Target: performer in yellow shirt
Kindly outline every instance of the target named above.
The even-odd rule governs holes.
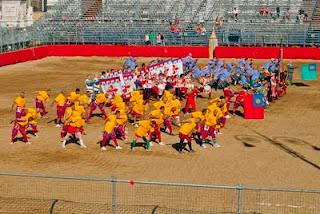
[[[77,111],[79,115],[81,115],[82,120],[83,124],[81,127],[79,127],[81,133],[85,132],[84,131],[84,127],[85,123],[86,122],[88,118],[87,117],[87,104],[83,104],[81,101],[80,103],[76,102],[75,105],[75,111]]]
[[[223,96],[220,97],[216,98],[215,98],[210,101],[210,106],[209,104],[208,108],[211,112],[216,111],[216,115],[215,116],[217,121],[214,128],[215,128],[215,131],[219,134],[223,134],[220,132],[220,128],[224,126],[225,122],[225,119],[230,117],[225,116],[228,115],[228,110],[226,105],[225,100]]]
[[[190,114],[192,119],[196,119],[199,120],[199,125],[198,123],[197,129],[198,130],[194,131],[194,137],[196,137],[198,138],[194,140],[201,142],[199,141],[201,141],[201,128],[203,127],[205,116],[207,110],[206,109],[202,109],[202,111],[197,111],[193,112]]]
[[[89,112],[88,107],[89,107],[91,103],[91,99],[90,97],[91,95],[87,90],[86,93],[82,94],[79,98],[77,102],[75,103],[77,108],[77,106],[80,106],[84,109],[83,117],[87,123],[88,119],[89,121]]]
[[[143,100],[143,98],[142,91],[132,91],[131,94],[130,102],[133,103],[137,101],[138,100]]]
[[[131,149],[133,150],[135,149],[137,141],[137,139],[142,138],[146,144],[145,148],[147,149],[145,150],[151,150],[151,144],[148,138],[149,138],[150,133],[151,133],[156,125],[156,122],[153,120],[143,120],[139,121],[137,129],[135,131],[135,137],[133,141],[132,140]]]
[[[103,138],[100,145],[101,149],[102,150],[106,150],[106,146],[108,145],[111,140],[113,141],[116,147],[115,147],[118,151],[118,149],[122,149],[122,147],[120,147],[117,141],[115,130],[117,125],[117,114],[119,117],[120,112],[118,111],[117,110],[116,114],[112,114],[108,116],[104,125],[104,131]]]
[[[161,100],[160,100],[158,101],[157,101],[153,103],[153,107],[156,109],[161,109],[159,108],[166,105],[166,103],[165,103]]]
[[[164,114],[164,120],[165,132],[169,134],[169,135],[173,135],[173,131],[172,124],[171,120],[175,117],[176,111],[177,113],[176,107],[170,105],[166,105],[165,107]]]
[[[162,141],[160,128],[161,126],[164,122],[165,117],[164,113],[165,107],[163,106],[161,106],[160,109],[158,109],[154,110],[149,113],[149,118],[156,122],[156,126],[155,124],[153,131],[150,134],[150,141],[153,141],[153,137],[154,138],[159,141],[159,145],[165,145]]]
[[[221,128],[223,128],[225,124],[225,120],[226,120],[224,111],[226,111],[226,108],[224,108],[224,101],[222,98],[218,104],[217,114],[216,118],[217,116],[217,123],[215,127],[215,129],[218,135],[219,134],[224,134],[221,132]]]
[[[30,144],[31,143],[28,139],[26,132],[27,127],[28,125],[29,119],[31,116],[32,115],[28,113],[24,116],[20,116],[22,117],[16,119],[13,126],[12,130],[11,139],[11,144],[15,144],[14,143],[18,134],[18,132],[20,132],[22,136],[23,140],[26,144]]]
[[[64,113],[63,120],[64,121],[63,125],[61,129],[60,136],[60,141],[62,142],[67,133],[69,125],[70,125],[71,121],[72,112],[75,107],[75,104],[71,102],[69,102],[68,107],[67,105]]]
[[[208,137],[210,137],[212,141],[212,146],[217,147],[217,148],[221,146],[216,142],[216,132],[215,128],[218,123],[218,113],[219,109],[216,105],[215,107],[211,105],[210,108],[208,108],[204,116],[204,120],[200,127],[201,145],[204,148],[206,148],[205,142],[206,143]]]
[[[144,103],[143,99],[140,99],[136,100],[133,104],[132,108],[131,113],[133,117],[135,127],[136,125],[137,127],[137,122],[136,124],[137,119],[143,117],[146,111],[147,111],[148,106],[149,105]]]
[[[44,91],[38,91],[36,98],[36,108],[38,113],[39,111],[42,117],[48,117],[46,116],[47,114],[46,105],[45,105],[47,101],[48,101],[50,96],[50,91],[52,90],[48,89]]]
[[[28,119],[28,127],[29,125],[32,129],[32,134],[35,136],[37,136],[38,131],[37,126],[37,120],[41,118],[41,114],[40,113],[35,110],[37,109],[32,108],[28,108],[27,111],[28,116],[29,114]]]
[[[231,118],[230,117],[228,109],[228,105],[225,98],[223,97],[221,97],[220,108],[223,115],[223,117],[221,119],[221,128],[224,128],[226,124],[227,119]]]
[[[16,119],[20,118],[24,116],[25,116],[26,112],[25,111],[26,100],[25,96],[25,92],[20,92],[20,95],[16,97],[16,98],[12,105],[11,110],[12,112],[15,107],[16,110]]]
[[[116,134],[119,138],[123,140],[127,140],[127,135],[128,133],[126,129],[126,124],[128,120],[128,118],[127,114],[125,110],[117,110],[115,113],[117,117],[116,118],[117,121]]]
[[[173,99],[174,96],[172,90],[165,90],[163,94],[162,99],[164,102],[167,102]]]
[[[174,99],[167,103],[171,108],[172,110],[174,107],[174,111],[172,113],[172,117],[174,121],[174,122],[177,126],[181,126],[180,121],[181,104],[180,100],[175,96]]]
[[[91,101],[90,98],[90,94],[91,93],[87,92],[81,95],[80,96],[78,99],[79,103],[81,103],[83,105],[90,105]]]
[[[79,97],[81,96],[80,91],[79,87],[78,89],[77,87],[76,90],[70,93],[70,94],[67,98],[68,102],[67,100],[67,105],[70,103],[74,103],[78,101]]]
[[[96,110],[97,106],[99,108],[101,113],[102,113],[103,118],[106,118],[107,116],[106,112],[105,111],[104,107],[108,100],[105,95],[106,94],[100,93],[95,96],[94,101],[93,99],[90,105],[90,109],[88,118],[90,118],[92,117],[92,113]]]
[[[55,118],[56,127],[61,127],[61,124],[63,124],[63,118],[66,106],[66,103],[67,99],[65,95],[65,92],[62,90],[55,98],[53,104],[56,103],[56,120]]]
[[[198,120],[202,121],[204,120],[204,116],[206,112],[206,109],[205,109],[201,111],[196,111],[191,113],[191,117],[195,119],[200,119]]]
[[[124,111],[126,110],[126,106],[125,102],[124,102],[122,97],[120,95],[116,95],[113,100],[112,102],[111,111],[113,112],[117,110],[121,111],[124,110]]]
[[[117,103],[123,102],[123,99],[121,95],[115,95],[115,96],[112,101],[113,105],[115,103]]]
[[[75,105],[73,105],[72,108],[72,112],[70,117],[68,118],[67,123],[69,124],[67,128],[67,133],[62,143],[62,147],[64,148],[66,147],[66,143],[69,138],[74,135],[79,141],[81,149],[82,148],[87,148],[85,144],[84,143],[82,136],[82,127],[83,127],[85,122],[80,112],[75,109]]]
[[[185,143],[187,143],[189,147],[189,152],[195,152],[192,148],[192,135],[197,129],[198,124],[200,120],[192,118],[190,119],[184,123],[182,125],[179,130],[179,137],[180,141],[178,147],[178,152],[181,153],[183,152],[185,145]]]

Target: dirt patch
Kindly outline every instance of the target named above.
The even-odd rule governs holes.
[[[9,112],[11,104],[16,95],[22,90],[27,91],[27,106],[34,106],[35,91],[46,88],[51,88],[54,97],[62,88],[69,91],[77,87],[84,89],[84,80],[87,74],[99,73],[102,69],[120,68],[124,60],[120,58],[92,57],[79,57],[59,58],[53,57],[0,68],[0,113],[1,117],[0,124],[0,172],[25,172],[56,175],[71,175],[101,177],[108,178],[112,176],[132,179],[221,184],[237,184],[242,183],[249,186],[270,187],[316,188],[320,186],[320,171],[313,165],[320,165],[320,153],[311,146],[320,147],[320,133],[318,129],[320,118],[320,105],[319,96],[320,84],[316,81],[302,82],[310,87],[288,87],[288,95],[272,105],[266,114],[266,119],[262,121],[245,121],[239,117],[234,117],[229,120],[223,134],[218,136],[218,141],[223,147],[219,149],[210,148],[203,149],[194,143],[195,154],[178,155],[172,145],[178,142],[178,137],[162,134],[167,145],[162,147],[155,144],[152,152],[146,152],[142,147],[133,152],[129,150],[131,142],[120,142],[124,148],[121,152],[109,146],[107,152],[101,152],[97,144],[102,138],[101,134],[103,121],[99,118],[95,118],[86,127],[87,134],[84,139],[88,146],[87,150],[82,150],[76,145],[68,145],[67,150],[62,150],[59,140],[59,130],[51,123],[47,123],[55,117],[55,108],[50,108],[49,119],[41,120],[39,124],[40,134],[39,138],[31,137],[32,145],[25,145],[21,143],[14,145],[9,144],[11,126],[9,123],[14,116],[14,112]],[[257,134],[258,132],[272,139],[278,139],[278,143],[287,147],[314,164],[312,165],[276,146]],[[198,106],[206,105],[208,99],[199,99]],[[139,63],[151,61],[149,58],[138,58]],[[129,139],[132,139],[133,126],[129,128]],[[296,71],[295,80],[301,83],[299,75]],[[198,61],[204,66],[207,61],[202,59]],[[302,62],[295,61],[296,65],[300,66]],[[301,140],[308,143],[298,143]]]

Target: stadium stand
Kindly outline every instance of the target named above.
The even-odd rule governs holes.
[[[155,44],[155,34],[161,33],[165,39],[165,44],[172,45],[207,45],[211,32],[215,31],[220,45],[265,46],[272,45],[295,46],[310,46],[319,45],[320,31],[320,6],[318,0],[281,0],[277,1],[269,0],[261,1],[245,0],[163,0],[60,0],[57,4],[31,26],[23,29],[2,29],[1,34],[1,51],[16,49],[21,46],[33,44],[54,44],[58,43],[65,44],[73,43],[110,44],[144,44],[147,33],[152,45]]]

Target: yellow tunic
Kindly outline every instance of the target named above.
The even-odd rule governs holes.
[[[96,102],[100,103],[101,104],[107,102],[107,98],[106,97],[103,93],[100,93],[96,95]]]
[[[66,102],[66,98],[61,92],[55,99],[54,101],[56,102],[58,106],[64,106]]]
[[[195,122],[195,120],[191,119],[190,122],[184,124],[180,127],[179,132],[180,133],[184,135],[191,135],[196,127],[198,125]]]
[[[90,103],[90,97],[86,94],[81,95],[78,99],[78,101],[82,103],[82,104],[86,104],[89,105]]]
[[[38,91],[38,94],[36,98],[41,101],[45,101],[49,99],[49,95],[48,95],[47,91]]]
[[[147,137],[149,132],[151,131],[152,127],[150,124],[150,120],[141,120],[142,121],[139,121],[138,125],[139,125],[138,127],[135,131],[135,135],[136,135],[140,137]]]
[[[159,110],[154,110],[149,113],[150,117],[154,119],[151,120],[153,120],[158,124],[156,125],[160,125],[163,124],[164,120],[164,116],[162,112],[160,111],[162,110],[157,109]]]
[[[68,98],[71,102],[75,102],[78,101],[78,100],[81,95],[75,92],[71,92],[69,97]]]
[[[26,98],[21,98],[23,97],[19,96],[15,99],[15,103],[17,107],[25,107],[26,102]]]

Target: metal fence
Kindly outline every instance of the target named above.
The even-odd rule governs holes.
[[[242,185],[232,186],[188,184],[141,181],[136,181],[112,178],[113,179],[106,179],[83,177],[66,177],[20,174],[0,173],[0,213],[96,213],[198,213],[292,213],[320,213],[320,190],[303,190],[281,189],[253,188],[246,187]]]
[[[126,32],[90,31],[84,32],[76,30],[71,33],[59,32],[49,33],[45,31],[41,33],[35,33],[35,31],[11,30],[5,35],[0,35],[0,52],[5,52],[38,46],[38,45],[65,44],[111,44],[134,45],[139,45],[144,44],[144,38],[145,32]],[[258,32],[220,32],[217,33],[219,45],[224,46],[276,46],[299,46],[303,47],[318,46],[320,45],[320,31],[311,31],[291,33],[286,33],[266,32],[262,33]],[[194,46],[206,46],[210,37],[210,32],[203,35],[198,35],[192,31],[185,31],[187,32],[173,34],[169,32],[165,33],[161,33],[165,36],[164,44],[169,45]]]

